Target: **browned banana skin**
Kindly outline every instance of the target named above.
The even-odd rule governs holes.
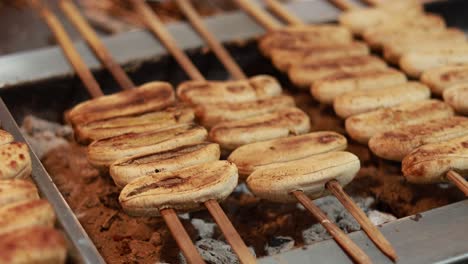
[[[369,148],[378,156],[385,159],[397,161],[400,161],[413,150],[423,145],[447,141],[468,134],[468,118],[457,116],[433,120],[421,124],[406,126],[393,130],[377,134],[372,137],[369,142]]]
[[[0,263],[11,264],[23,264],[27,263],[46,264],[61,264],[65,263],[67,252],[67,247],[66,242],[63,236],[59,231],[55,230],[51,227],[44,227],[36,226],[34,227],[24,228],[0,235]]]
[[[219,144],[224,150],[232,150],[240,146],[251,143],[269,140],[277,138],[286,137],[290,135],[297,135],[305,133],[310,130],[310,121],[308,116],[301,110],[297,108],[285,108],[273,113],[263,115],[250,118],[244,120],[232,121],[221,123],[213,127],[210,131],[209,136],[211,140]]]
[[[446,173],[451,170],[453,170],[466,177],[468,170],[468,136],[466,135],[461,137],[438,143],[426,144],[414,150],[403,159],[402,166],[402,170],[405,177],[409,182],[420,184],[426,184],[442,182],[447,182]]]
[[[265,99],[248,102],[234,103],[222,103],[198,105],[196,108],[196,115],[203,126],[210,128],[222,122],[240,120],[264,114],[275,112],[281,109],[295,106],[295,101],[291,96],[281,95]]]
[[[104,120],[119,117],[140,114],[152,111],[160,110],[174,104],[175,100],[175,96],[173,88],[170,84],[163,82],[150,82],[136,89],[125,91],[110,95],[100,97],[78,104],[67,113],[66,118],[73,126],[81,125],[100,120]]]

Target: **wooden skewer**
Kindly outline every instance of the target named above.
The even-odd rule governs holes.
[[[452,170],[446,174],[447,179],[448,179],[458,187],[465,195],[466,196],[468,196],[468,183],[465,178],[464,178],[459,174],[456,172]]]
[[[188,234],[177,215],[174,209],[164,209],[159,211],[165,221],[171,233],[182,252],[185,257],[189,263],[198,264],[202,264],[206,262],[202,258],[197,250],[193,244]]]
[[[206,41],[219,59],[235,79],[246,79],[247,77],[239,66],[232,57],[222,45],[204,25],[203,22],[191,4],[191,3],[186,0],[175,0],[178,6],[189,20],[193,26]]]
[[[203,76],[190,60],[187,56],[182,50],[178,48],[177,43],[164,27],[164,25],[156,15],[151,9],[145,1],[139,0],[130,0],[136,11],[143,19],[148,28],[154,33],[170,52],[172,54],[179,64],[189,76],[193,80],[202,80],[206,79]]]
[[[250,0],[235,0],[238,5],[246,12],[252,17],[267,30],[270,31],[274,31],[280,29],[282,26],[279,22],[275,20],[270,16],[257,6],[253,4]]]
[[[68,0],[60,0],[60,6],[61,8],[75,27],[77,28],[80,33],[84,38],[95,54],[101,62],[111,73],[119,84],[123,89],[129,89],[136,88],[134,84],[119,64],[115,62],[115,61],[97,35],[91,27],[81,15],[79,11],[72,1]]]
[[[354,217],[360,225],[364,231],[369,237],[378,247],[386,255],[394,261],[396,261],[397,257],[396,251],[395,251],[390,243],[376,227],[372,224],[370,220],[361,209],[346,193],[341,186],[337,180],[333,180],[325,184],[326,187]],[[302,21],[290,12],[283,6],[276,1],[278,0],[265,0],[266,4],[270,7],[271,4],[275,5],[275,8],[272,8],[272,11],[277,15],[283,19],[288,20],[293,16],[295,21]]]
[[[181,49],[177,45],[175,41],[166,30],[158,18],[143,1],[137,0],[131,0],[140,14],[145,17],[146,23],[150,26],[157,37],[163,42],[174,57],[179,56],[178,61],[186,72],[195,80],[205,80],[198,70],[185,55]],[[246,245],[216,200],[207,200],[204,204],[222,231],[227,241],[238,256],[241,263],[247,264],[256,263],[256,259],[251,253]],[[230,60],[229,64],[237,66],[237,70],[230,73],[239,78],[246,78],[240,67],[236,64],[225,50],[224,50],[223,54],[225,54],[223,62]],[[202,22],[200,22],[197,27],[200,29],[204,29]],[[219,44],[217,50],[218,53],[224,48]],[[204,33],[210,35],[210,33],[205,28]],[[191,16],[197,16],[196,12],[192,12]],[[185,4],[185,8],[190,8],[191,7]],[[233,66],[228,69],[233,71]],[[185,59],[179,60],[180,58],[184,58]]]
[[[327,216],[322,212],[320,208],[315,205],[302,191],[294,191],[292,194],[296,197],[299,202],[312,214],[320,223],[333,237],[338,244],[343,248],[348,255],[358,263],[372,263],[369,257],[339,228],[329,220]]]
[[[356,220],[364,231],[368,236],[377,246],[382,252],[395,262],[398,257],[395,250],[387,239],[383,235],[380,231],[370,220],[362,210],[346,193],[341,186],[338,181],[333,180],[326,183],[326,187],[340,202],[351,214]]]
[[[32,7],[41,15],[48,26],[51,30],[60,46],[62,47],[62,51],[84,84],[87,90],[92,97],[98,97],[104,95],[99,85],[88,68],[78,52],[75,47],[73,43],[60,22],[54,14],[44,5],[38,0],[31,0],[30,2]]]
[[[251,264],[256,263],[256,259],[249,250],[236,230],[216,200],[210,200],[204,203],[206,207],[212,216],[224,235],[224,236],[235,252],[238,256],[241,263],[247,264]]]
[[[330,2],[338,8],[344,11],[346,11],[358,8],[358,6],[351,2],[347,0],[327,0]]]
[[[103,95],[99,85],[74,47],[72,42],[57,17],[44,5],[38,0],[32,0],[31,5],[38,10],[48,25],[60,45],[68,60],[73,66],[78,73],[81,79],[93,98],[95,98]],[[197,251],[176,213],[173,209],[166,209],[160,211],[170,231],[188,262],[199,264],[205,263]]]
[[[377,5],[383,2],[381,1],[383,0],[361,0],[364,2],[369,5]]]
[[[274,0],[264,0],[268,8],[269,9],[274,13],[278,14],[278,16],[282,19],[283,19],[289,24],[293,26],[297,25],[298,26],[304,25],[304,24],[301,19],[293,15],[284,8],[278,1]]]

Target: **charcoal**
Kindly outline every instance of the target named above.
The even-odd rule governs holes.
[[[205,239],[203,238],[212,238],[214,233],[214,229],[216,225],[217,224],[206,222],[204,220],[196,218],[193,218],[191,221],[192,225],[198,230],[199,238]]]
[[[281,253],[289,250],[293,248],[295,243],[294,239],[292,237],[286,236],[276,236],[271,239],[270,239],[268,243],[265,247],[265,250],[268,255],[273,255]]]
[[[236,264],[240,263],[236,255],[232,249],[229,245],[221,241],[209,238],[198,240],[195,244],[202,257],[207,263],[214,264]],[[185,259],[182,254],[179,254],[181,263],[185,264],[187,263]],[[252,249],[249,248],[251,252],[255,255]]]

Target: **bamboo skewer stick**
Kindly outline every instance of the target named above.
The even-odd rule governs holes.
[[[183,254],[189,263],[196,264],[201,264],[205,263],[205,262],[200,255],[198,251],[193,244],[187,232],[181,222],[177,214],[174,209],[161,209],[160,212],[174,239],[181,250]]]
[[[205,205],[224,235],[224,236],[235,252],[238,256],[241,263],[247,264],[251,264],[256,263],[256,259],[249,250],[236,230],[216,200],[210,200],[206,202],[205,201]]]
[[[358,6],[351,2],[347,0],[327,0],[341,10],[346,11],[358,8]]]
[[[458,190],[459,188],[468,198],[468,183],[464,177],[463,177],[458,173],[452,170],[448,172],[447,172],[446,176],[453,184],[457,186]]]
[[[186,54],[182,52],[182,50],[178,48],[177,43],[164,27],[164,25],[156,15],[151,9],[145,1],[139,0],[131,0],[132,5],[135,7],[136,11],[142,18],[148,28],[154,33],[170,52],[174,57],[178,63],[189,76],[192,80],[202,80],[206,79],[203,76],[190,60]]]
[[[103,95],[103,94],[99,85],[74,47],[72,42],[57,17],[45,6],[38,0],[32,0],[31,4],[33,8],[37,9],[46,22],[65,53],[68,60],[79,74],[81,80],[93,98],[96,98]],[[176,213],[173,209],[163,209],[161,213],[170,231],[184,255],[189,263],[200,264],[205,263],[197,251]]]
[[[136,88],[134,84],[119,64],[115,62],[115,61],[97,35],[91,27],[81,15],[79,11],[72,1],[68,0],[60,0],[60,6],[61,8],[75,27],[77,28],[80,33],[84,38],[95,54],[101,62],[111,73],[119,84],[123,89],[129,89]]]
[[[298,26],[304,25],[303,21],[296,16],[293,15],[284,8],[278,1],[274,0],[264,0],[268,9],[269,9],[274,13],[278,15],[278,16],[289,24],[293,26],[297,25]]]
[[[326,187],[340,202],[347,210],[356,220],[360,225],[363,230],[368,236],[377,246],[382,252],[395,262],[398,258],[396,251],[394,249],[390,243],[383,235],[380,231],[370,220],[362,210],[347,194],[342,187],[335,179],[326,183]]]
[[[103,95],[103,93],[99,85],[88,68],[78,52],[74,46],[72,41],[66,32],[64,28],[60,22],[54,14],[45,6],[38,0],[30,1],[31,5],[41,16],[51,30],[60,46],[62,47],[62,51],[84,84],[87,90],[92,97],[99,97]]]
[[[261,9],[257,6],[253,4],[252,4],[250,0],[235,0],[235,1],[239,6],[240,7],[252,17],[263,27],[268,31],[274,31],[281,28],[282,26],[279,22],[275,20]]]
[[[458,173],[452,170],[451,170],[446,173],[446,178],[450,181],[460,190],[468,197],[468,181],[462,176]],[[366,2],[374,5],[379,3],[381,1],[377,0],[366,0]],[[348,2],[349,5],[355,5],[352,3],[348,0],[339,0],[341,1]],[[332,2],[335,0],[330,0],[328,1]],[[427,1],[425,2],[429,2],[431,1]],[[347,9],[343,9],[344,11]]]
[[[322,212],[320,208],[315,205],[302,191],[294,191],[292,194],[296,197],[299,202],[312,214],[320,223],[333,237],[338,244],[344,249],[347,254],[358,263],[372,263],[369,257],[348,237],[345,233],[329,220],[327,216]]]
[[[377,228],[373,225],[369,219],[365,214],[359,207],[346,193],[341,186],[335,179],[325,184],[326,187],[340,202],[351,214],[357,221],[361,227],[368,236],[378,247],[382,252],[394,261],[398,260],[397,259],[397,255],[395,251],[390,243]],[[289,12],[281,5],[275,0],[265,0],[265,1],[269,7],[271,4],[275,4],[274,12],[283,19],[288,20],[285,16],[286,13],[287,17],[294,17],[297,22],[301,20]]]
[[[177,60],[187,74],[195,80],[206,80],[177,45],[174,39],[172,38],[158,18],[143,1],[135,0],[131,0],[140,14],[145,17],[146,22],[151,29],[159,39],[163,42],[174,57],[179,58]],[[238,256],[241,263],[247,264],[256,263],[255,257],[251,254],[246,245],[216,200],[207,200],[204,204],[218,225],[227,241]],[[226,51],[224,51],[225,56],[223,62],[231,59],[230,64],[237,66],[236,72],[230,72],[238,78],[244,79],[245,75],[242,71],[232,59]],[[225,49],[219,44],[217,50]],[[200,22],[199,26],[204,27]],[[204,33],[208,32],[206,29]],[[234,68],[228,68],[231,70]]]
[[[203,24],[203,22],[190,3],[186,0],[175,0],[178,6],[189,20],[193,26],[197,31],[206,41],[219,59],[235,79],[246,79],[247,77],[239,66],[232,57],[226,50],[219,41],[217,41],[213,35]]]

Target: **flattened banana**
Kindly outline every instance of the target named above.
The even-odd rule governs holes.
[[[369,55],[369,47],[363,42],[354,41],[350,43],[305,47],[293,47],[281,49],[274,49],[271,53],[271,60],[275,67],[281,71],[286,72],[288,71],[290,67],[297,64],[308,63],[312,61],[328,60],[333,59],[354,56],[358,56]]]
[[[438,100],[425,100],[423,101],[407,103],[388,108],[385,108],[353,116],[346,119],[345,125],[347,133],[356,141],[363,144],[367,144],[370,138],[376,134],[379,133],[396,129],[405,126],[425,123],[431,120],[435,120],[450,117],[454,115],[453,109],[447,104]]]
[[[433,40],[423,39],[415,41],[403,41],[395,42],[391,44],[387,44],[384,48],[384,58],[388,61],[394,64],[398,64],[402,56],[409,53],[416,52],[430,52],[443,51],[449,49],[468,49],[468,42],[464,39],[447,39],[443,38],[441,39]]]
[[[447,181],[446,174],[450,169],[465,175],[468,170],[468,136],[463,136],[451,140],[438,143],[428,144],[422,146],[416,149],[403,159],[402,166],[402,170],[405,177],[409,182],[423,184],[442,182]]]
[[[145,113],[140,115],[120,117],[106,120],[97,121],[75,127],[74,130],[76,140],[81,143],[90,143],[91,141],[118,136],[128,133],[139,133],[147,131],[150,131],[179,124],[192,123],[195,117],[194,110],[188,107],[179,105],[181,106],[169,107],[160,111]]]
[[[332,104],[334,99],[339,96],[352,91],[361,90],[380,89],[385,87],[399,85],[407,82],[406,76],[402,73],[393,69],[386,69],[384,70],[377,70],[365,72],[351,73],[344,72],[336,74],[314,82],[310,90],[313,97],[318,101],[324,104]]]
[[[274,77],[266,75],[258,75],[247,80],[225,81],[187,81],[178,86],[177,91],[177,96],[183,101],[192,104],[203,104],[226,103],[236,103],[252,101],[273,97],[281,94],[282,90],[281,86]]]
[[[28,177],[31,173],[32,169],[31,164],[31,160],[28,147],[25,143],[19,142],[7,143],[9,144],[0,145],[0,179],[24,178]]]
[[[60,232],[50,227],[35,226],[28,228],[24,228],[3,234],[0,235],[0,263],[5,264],[23,264],[27,263],[44,264],[61,264],[66,263],[67,249],[66,241],[65,240]]]
[[[232,152],[228,159],[238,167],[240,176],[245,178],[251,174],[257,167],[271,164],[284,162],[301,159],[314,155],[334,151],[344,150],[347,146],[347,141],[345,137],[335,132],[329,131],[323,131],[319,132],[314,132],[302,135],[254,143],[245,145],[238,148]]]
[[[205,141],[207,137],[207,131],[202,127],[191,124],[184,124],[163,129],[141,133],[130,133],[115,137],[95,141],[88,146],[88,159],[93,166],[100,167],[107,167],[117,160],[135,155],[151,152],[162,151],[167,150],[185,145],[199,143]]]
[[[366,32],[363,37],[367,44],[371,46],[374,49],[380,49],[385,46],[390,45],[394,45],[398,43],[417,43],[424,44],[425,41],[442,40],[440,39],[450,40],[457,42],[466,41],[466,36],[463,31],[456,28],[442,28],[436,27],[434,28],[411,28],[403,30],[399,29],[392,29],[385,31],[376,31]]]
[[[352,40],[352,34],[348,29],[335,25],[328,25],[324,24],[321,25],[292,26],[273,31],[262,37],[259,42],[259,49],[266,57],[270,57],[272,49],[282,49],[286,47],[311,46],[319,46],[336,44],[341,43],[350,43]]]
[[[459,84],[454,85],[447,89],[443,91],[443,97],[446,103],[447,103],[451,106],[459,113],[466,115],[468,114],[468,81],[467,83]]]
[[[395,106],[403,103],[414,102],[429,99],[431,93],[428,87],[418,82],[408,82],[394,86],[390,86],[375,90],[359,90],[350,92],[342,95],[335,98],[334,103],[334,109],[336,114],[340,117],[344,119],[354,115],[372,111],[377,109]]]
[[[468,65],[452,65],[450,66],[445,66],[432,69],[428,70],[423,73],[421,77],[421,81],[430,87],[433,93],[440,95],[444,92],[444,90],[452,86],[457,84],[468,83]]]
[[[51,205],[45,200],[27,200],[6,205],[0,208],[0,235],[15,230],[20,230],[28,227],[37,226],[53,227],[55,220],[55,214],[53,210]]]
[[[308,88],[316,81],[336,74],[346,72],[350,73],[365,72],[375,70],[383,70],[387,68],[387,65],[384,61],[377,57],[368,55],[358,56],[346,57],[332,60],[308,63],[303,63],[291,66],[288,71],[288,75],[292,83],[301,88]]]
[[[421,124],[406,126],[397,129],[375,134],[369,141],[369,148],[378,156],[385,159],[397,161],[400,161],[413,150],[422,145],[434,143],[442,142],[468,134],[468,118],[455,116],[447,118],[432,120]]]
[[[34,200],[39,198],[38,192],[36,186],[32,182],[24,180],[16,179],[11,179],[7,180],[0,180],[0,207],[13,203],[28,200]]]
[[[401,69],[406,73],[412,77],[419,78],[421,74],[425,71],[437,68],[443,66],[453,65],[460,64],[468,64],[468,46],[463,47],[451,47],[446,49],[434,51],[416,51],[407,53],[402,56],[399,63]]]
[[[110,119],[112,118],[139,114],[159,110],[160,110],[175,103],[175,97],[173,89],[169,83],[163,82],[150,82],[138,88],[109,95],[86,101],[75,106],[67,113],[66,118],[73,126],[83,125],[94,121]]]
[[[256,116],[274,112],[281,109],[295,106],[295,100],[290,96],[282,95],[277,96],[265,99],[247,102],[235,103],[225,103],[209,104],[197,105],[196,110],[196,114],[201,124],[205,127],[212,127],[222,122],[240,120]]]
[[[202,208],[204,202],[213,199],[218,201],[222,201],[233,191],[237,184],[238,180],[238,173],[235,165],[227,161],[215,161],[207,163],[200,164],[175,171],[158,173],[140,178],[126,185],[121,192],[119,199],[121,206],[128,214],[138,216],[158,216],[161,209],[171,208],[181,212],[188,212],[198,210]]]
[[[305,133],[310,130],[310,121],[308,116],[301,110],[297,108],[285,108],[273,113],[261,115],[243,120],[226,122],[218,124],[211,129],[209,135],[211,140],[221,145],[222,149],[232,150],[240,146],[251,143],[269,140],[277,138],[286,137],[290,135],[297,135]]]
[[[352,181],[360,168],[360,162],[357,156],[349,152],[337,151],[320,154],[297,160],[281,163],[277,163],[270,165],[262,166],[255,170],[247,179],[247,184],[250,190],[257,196],[261,198],[280,203],[297,202],[296,198],[290,193],[298,190],[303,192],[312,199],[318,198],[326,194],[325,184],[331,180],[336,180],[343,186]]]
[[[13,136],[9,133],[5,131],[0,129],[0,145],[3,145],[13,142],[14,140]]]
[[[147,175],[161,172],[172,171],[198,164],[212,161],[219,160],[220,156],[220,148],[218,144],[205,142],[191,145],[186,145],[173,149],[142,154],[118,160],[110,166],[110,173],[116,185],[120,187],[123,187],[130,182],[136,179]]]

